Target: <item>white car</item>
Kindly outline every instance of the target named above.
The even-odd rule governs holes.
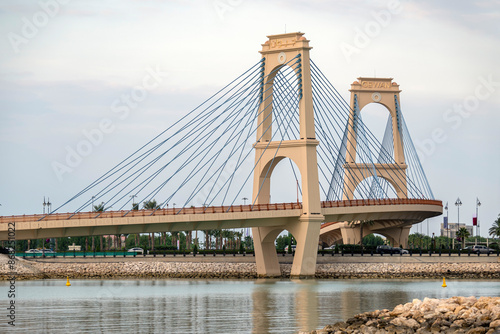
[[[39,251],[35,249],[30,249],[26,251],[24,252],[26,253],[39,253]]]
[[[144,252],[144,250],[143,249],[138,247],[135,247],[130,249],[126,252],[128,252],[135,253],[133,252],[143,254]]]

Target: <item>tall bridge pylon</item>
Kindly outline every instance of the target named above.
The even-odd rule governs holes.
[[[263,204],[270,202],[270,190],[271,176],[276,165],[285,158],[291,159],[297,166],[301,174],[302,204],[303,211],[300,217],[289,222],[286,227],[296,239],[297,243],[291,276],[307,276],[314,275],[316,262],[318,238],[321,224],[324,220],[321,209],[316,147],[320,142],[316,140],[309,51],[309,41],[300,33],[289,33],[285,34],[268,36],[269,40],[264,44],[261,52],[263,60],[263,90],[258,117],[257,140],[255,146],[255,162],[253,192],[254,203]],[[299,123],[300,139],[273,141],[272,125],[273,113],[273,87],[277,73],[285,66],[293,65],[297,80]],[[254,244],[258,275],[271,276],[281,274],[274,242],[278,234],[282,231],[284,227],[254,227],[252,231],[254,238]],[[293,59],[297,59],[293,63],[289,61]],[[292,112],[297,109],[292,107]]]

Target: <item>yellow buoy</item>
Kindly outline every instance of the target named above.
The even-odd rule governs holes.
[[[443,277],[443,282],[442,287],[447,287],[445,279],[445,277]]]
[[[71,286],[71,284],[69,280],[69,276],[68,275],[67,280],[66,286]]]

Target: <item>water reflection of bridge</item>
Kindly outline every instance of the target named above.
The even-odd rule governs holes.
[[[371,282],[374,286],[370,293],[361,287],[367,283],[363,280],[338,281],[338,290],[331,290],[332,286],[324,284],[320,281],[312,280],[304,280],[278,281],[271,279],[260,279],[256,281],[252,296],[253,306],[252,310],[253,328],[252,333],[269,333],[271,328],[282,327],[285,333],[288,326],[296,328],[300,331],[311,331],[339,321],[344,321],[356,314],[384,308],[392,308],[398,303],[406,303],[410,298],[409,294],[401,290],[391,291],[386,291],[385,306],[380,299],[380,289],[387,290],[387,281]],[[281,313],[288,313],[296,320],[294,324],[286,324],[274,323]],[[287,294],[280,294],[280,289],[286,289]],[[290,291],[294,291],[293,298],[289,298]]]

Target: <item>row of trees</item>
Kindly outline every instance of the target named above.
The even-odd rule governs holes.
[[[152,250],[177,249],[178,245],[180,250],[191,250],[195,248],[238,250],[242,248],[249,249],[253,249],[253,239],[249,236],[243,239],[243,233],[238,231],[226,230],[210,230],[206,231],[206,240],[201,248],[197,240],[192,240],[192,231],[183,231],[170,233],[166,232],[143,234],[113,235],[101,236],[71,237],[44,239],[20,240],[16,242],[16,251],[21,252],[31,248],[40,249],[52,249],[56,251],[67,251],[69,246],[74,244],[80,246],[82,250],[99,252],[105,251],[129,249],[135,247],[140,247],[146,250]]]
[[[179,243],[180,250],[191,250],[195,245],[200,248],[199,240],[193,240],[191,231],[169,232],[143,234],[135,234],[125,235],[125,244],[123,246],[120,235],[112,236],[75,237],[50,239],[20,240],[16,242],[16,251],[23,251],[29,248],[52,248],[59,251],[67,250],[69,245],[80,245],[83,249],[99,251],[137,247],[145,249],[175,249]],[[243,237],[243,231],[213,229],[205,231],[205,242],[202,248],[209,249],[239,249],[243,247],[247,249],[253,249],[253,239],[249,236]],[[427,248],[446,249],[452,246],[454,242],[452,238],[441,236],[433,238],[419,233],[409,235],[409,248]],[[477,241],[483,243],[487,240],[482,237],[471,237],[467,229],[461,227],[457,233],[456,244],[465,247],[466,242],[472,243]],[[276,249],[281,250],[296,243],[292,235],[279,235],[276,241]],[[371,234],[362,239],[361,246],[376,246],[384,244],[384,238]],[[500,214],[489,230],[489,235],[500,238]],[[159,209],[155,200],[142,203],[144,209]],[[351,223],[351,228],[361,223],[360,235],[364,226],[372,225],[373,221],[366,220],[355,224]],[[93,206],[95,211],[105,211],[104,203]],[[51,240],[56,241],[51,244]]]

